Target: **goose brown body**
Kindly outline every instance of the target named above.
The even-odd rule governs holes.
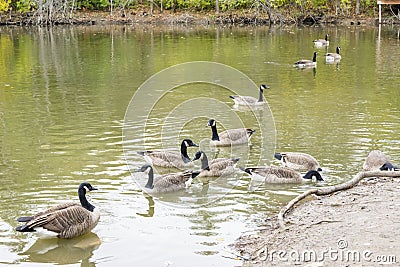
[[[56,234],[60,238],[71,238],[83,235],[91,231],[97,224],[100,218],[100,214],[98,210],[86,200],[85,193],[88,191],[97,190],[88,183],[82,183],[79,188],[78,192],[81,203],[81,205],[74,203],[66,203],[57,205],[45,211],[36,214],[30,217],[23,217],[16,219],[20,222],[25,222],[25,225],[17,227],[16,230],[22,232],[34,232],[40,227]]]
[[[254,130],[247,128],[228,129],[220,133],[218,133],[216,125],[216,121],[214,119],[210,119],[207,125],[211,127],[212,131],[212,139],[210,143],[216,146],[226,146],[246,144],[248,143],[252,135],[254,134],[255,130]]]
[[[201,170],[198,176],[201,177],[217,177],[234,173],[236,165],[239,160],[239,158],[217,158],[210,161],[208,161],[208,159],[206,155],[203,151],[198,151],[193,159],[193,161],[199,159],[201,160]]]
[[[263,90],[270,88],[267,85],[263,84],[261,84],[259,90],[259,97],[258,99],[254,97],[250,96],[233,95],[229,97],[234,101],[235,105],[253,106],[256,105],[262,105],[266,103],[264,100],[263,95]]]
[[[181,144],[180,153],[178,152],[161,150],[159,151],[149,151],[137,152],[141,155],[145,157],[146,161],[153,165],[168,168],[176,168],[183,169],[195,166],[191,161],[187,153],[187,148],[192,146],[197,147],[199,146],[189,139],[184,139]]]
[[[161,193],[165,193],[177,191],[184,189],[191,183],[192,178],[194,178],[200,173],[189,170],[183,172],[171,173],[158,176],[154,177],[153,169],[151,165],[146,164],[141,167],[138,171],[140,172],[144,172],[148,174],[148,180],[145,186],[144,191],[150,194]]]
[[[301,183],[307,180],[304,179],[310,179],[315,178],[316,180],[323,181],[322,177],[318,172],[313,170],[308,172],[303,176],[298,172],[292,169],[286,167],[272,166],[266,167],[251,167],[243,169],[242,170],[256,178],[258,176],[263,179],[265,183]]]
[[[275,158],[279,160],[283,163],[283,165],[289,168],[293,169],[297,171],[307,171],[314,170],[321,171],[320,165],[318,161],[312,156],[306,153],[298,152],[281,152],[279,153],[275,153]]]
[[[390,158],[385,154],[379,150],[372,150],[368,155],[363,164],[363,170],[366,171],[375,171],[380,170],[381,167],[387,163],[390,163]]]

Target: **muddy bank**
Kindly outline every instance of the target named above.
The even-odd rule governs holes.
[[[100,11],[77,11],[73,13],[71,17],[60,16],[53,18],[51,24],[56,25],[70,24],[89,25],[116,24],[151,24],[155,25],[159,24],[166,25],[182,24],[195,25],[207,25],[211,24],[222,25],[239,25],[237,26],[252,25],[287,24],[318,25],[320,24],[341,25],[377,25],[378,22],[376,17],[356,16],[347,16],[314,15],[310,14],[306,15],[302,15],[294,18],[288,14],[280,13],[270,18],[267,13],[263,12],[247,11],[235,11],[223,12],[216,14],[212,11],[207,12],[183,11],[174,12],[169,10],[164,10],[163,12],[155,11],[151,14],[150,9],[146,8],[141,8],[132,10],[115,10],[112,15],[108,12]],[[0,25],[15,25],[19,26],[26,25],[33,25],[37,24],[38,16],[33,12],[23,14],[15,13],[3,13],[0,17]],[[387,20],[384,19],[383,23],[397,23],[393,19]],[[49,23],[41,21],[44,25]]]
[[[400,178],[367,178],[351,189],[335,193],[329,196],[317,197],[309,197],[286,215],[286,230],[279,228],[276,217],[267,220],[267,225],[261,230],[246,234],[239,238],[233,246],[238,256],[243,262],[243,266],[289,266],[293,265],[302,266],[379,266],[383,265],[400,266],[400,203],[399,199],[400,191]]]

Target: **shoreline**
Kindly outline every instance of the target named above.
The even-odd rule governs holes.
[[[400,262],[400,243],[397,236],[400,231],[400,204],[397,197],[400,192],[400,178],[370,178],[362,181],[356,186],[344,191],[340,191],[328,196],[316,197],[309,197],[293,208],[285,220],[287,225],[286,229],[279,228],[276,216],[267,220],[268,224],[261,230],[257,230],[250,234],[242,235],[232,246],[245,266],[290,266],[294,264],[300,266],[375,266],[383,264],[395,264]]]
[[[71,18],[61,18],[50,25],[130,25],[134,24],[155,25],[233,25],[237,26],[264,25],[303,25],[307,26],[324,25],[357,26],[378,26],[378,17],[370,17],[362,15],[356,16],[329,16],[331,15],[321,16],[315,15],[299,16],[296,20],[287,15],[280,18],[280,20],[272,23],[265,12],[259,12],[257,16],[254,12],[244,11],[235,11],[221,12],[217,14],[213,12],[200,12],[180,11],[174,12],[169,10],[165,10],[161,13],[158,11],[150,15],[150,9],[147,8],[133,9],[128,12],[115,11],[113,15],[105,11],[76,11]],[[29,13],[25,14],[3,13],[0,20],[0,26],[21,26],[36,25],[33,21],[35,16]],[[383,16],[382,24],[400,24],[400,20],[396,20]]]

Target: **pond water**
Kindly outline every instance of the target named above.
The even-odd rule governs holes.
[[[400,160],[400,40],[396,38],[398,29],[389,27],[379,28],[345,27],[311,28],[281,27],[212,27],[90,26],[44,28],[0,28],[0,182],[0,265],[51,266],[55,264],[74,266],[129,266],[239,266],[241,262],[233,259],[229,245],[243,233],[264,226],[282,206],[296,195],[312,187],[336,184],[348,180],[360,170],[364,159],[371,149],[381,149],[397,164]],[[135,151],[146,149],[178,149],[182,138],[190,138],[211,156],[241,156],[240,165],[260,165],[278,163],[272,160],[274,151],[302,151],[312,154],[320,161],[326,182],[295,185],[267,185],[253,182],[247,175],[237,174],[220,178],[205,184],[195,181],[191,187],[181,192],[151,197],[141,191],[147,179],[145,174],[132,172],[146,162]],[[90,201],[101,210],[101,220],[91,234],[70,240],[40,239],[35,235],[15,232],[17,217],[33,214],[55,204],[78,200],[76,194],[77,187],[81,181],[89,181],[100,190],[90,193]],[[249,146],[214,149],[207,145],[212,132],[205,125],[210,117],[216,117],[220,128],[229,128],[242,124],[257,130]],[[258,96],[257,85],[265,83],[271,87],[264,95],[269,103],[263,110],[235,110],[228,96],[242,91]],[[338,64],[324,64],[325,48],[314,48],[312,40],[322,37],[329,32],[331,44],[328,49],[332,53],[337,45],[341,46],[342,61]],[[188,68],[173,67],[178,64],[198,61],[218,63],[225,70],[195,69],[189,74],[184,73]],[[319,52],[317,69],[300,70],[291,65],[300,58],[311,59],[313,51]],[[184,75],[190,75],[196,82],[184,83]],[[189,147],[189,156],[193,156],[197,149]],[[228,68],[238,70],[230,76]],[[197,74],[208,81],[196,80]],[[159,173],[170,171],[158,168]]]

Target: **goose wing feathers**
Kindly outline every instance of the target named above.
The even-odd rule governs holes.
[[[171,151],[144,151],[146,152],[141,152],[140,154],[146,157],[146,156],[150,158],[153,165],[163,167],[175,167],[182,168],[186,166],[190,166],[191,164],[186,163],[182,160],[182,156],[180,153]]]
[[[181,188],[185,188],[186,184],[184,183],[187,182],[192,176],[192,171],[185,171],[187,172],[182,172],[167,174],[157,177],[155,181],[154,180],[153,189],[154,189],[158,192],[166,192],[175,191]]]
[[[258,99],[255,98],[251,96],[247,96],[233,95],[235,96],[230,96],[230,98],[234,99],[239,104],[254,104],[258,102]]]
[[[312,170],[316,170],[321,167],[320,166],[319,162],[312,156],[308,154],[299,152],[283,152],[282,151],[281,156],[285,158],[285,165],[290,168],[297,170],[303,170],[307,171]]]
[[[298,183],[302,181],[302,178],[300,174],[294,170],[286,167],[268,166],[270,167],[255,167],[249,168],[252,174],[255,174],[264,177],[266,183]]]
[[[236,140],[236,142],[243,141],[243,143],[248,142],[248,140],[255,131],[251,129],[247,128],[239,128],[237,129],[231,129],[224,131],[219,134],[220,140],[226,140],[224,139],[231,140],[234,144]]]

